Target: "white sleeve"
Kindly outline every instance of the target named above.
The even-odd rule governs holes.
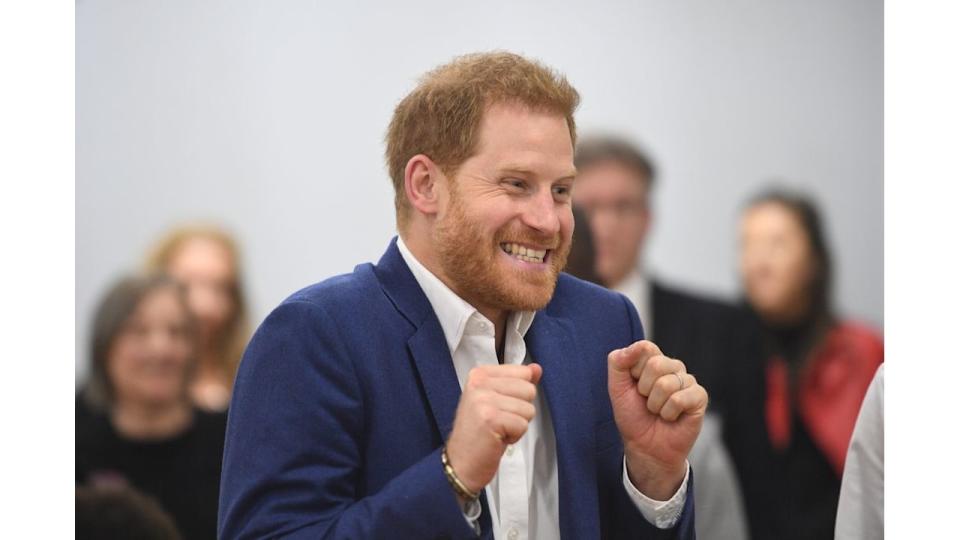
[[[629,479],[626,466],[626,461],[624,457],[623,466],[623,484],[629,496],[646,520],[660,529],[667,529],[673,527],[677,522],[681,514],[686,499],[690,470],[689,461],[687,465],[687,469],[683,481],[675,494],[668,501],[659,501],[649,498],[638,490]]]

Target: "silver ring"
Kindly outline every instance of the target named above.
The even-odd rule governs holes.
[[[680,373],[678,372],[673,372],[673,374],[677,376],[678,380],[680,383],[680,390],[683,390],[685,385],[684,381]]]

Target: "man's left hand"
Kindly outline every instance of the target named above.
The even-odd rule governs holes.
[[[649,341],[638,341],[626,348],[613,351],[608,355],[608,389],[616,423],[623,440],[628,474],[631,481],[642,493],[655,500],[668,500],[679,488],[686,474],[686,459],[700,431],[708,401],[707,391],[696,382],[695,377],[687,373],[683,362],[665,356],[655,344]]]

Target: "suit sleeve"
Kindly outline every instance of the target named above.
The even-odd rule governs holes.
[[[600,488],[611,492],[610,504],[612,513],[607,524],[610,533],[604,536],[620,539],[635,539],[650,540],[654,539],[695,540],[694,517],[694,478],[691,470],[686,497],[680,517],[671,529],[660,529],[647,521],[627,493],[622,483],[623,449],[619,446],[615,462],[609,459],[604,459],[601,465],[600,479],[605,485]],[[635,308],[629,300],[621,296],[627,317],[630,322],[630,340],[627,344],[644,339],[644,331]],[[606,386],[606,375],[603,379]],[[606,364],[603,371],[606,373]]]
[[[363,493],[362,474],[364,450],[364,401],[360,383],[335,321],[320,305],[302,301],[286,301],[268,317],[253,338],[240,365],[229,415],[223,464],[218,532],[220,538],[475,538],[443,474],[439,448],[408,468],[375,493]]]

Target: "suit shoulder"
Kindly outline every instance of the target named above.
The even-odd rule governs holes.
[[[282,302],[281,306],[294,303],[306,303],[325,308],[337,309],[350,308],[355,309],[358,304],[362,305],[376,298],[380,291],[378,283],[372,271],[372,265],[368,263],[357,266],[351,273],[334,276],[300,289],[289,296]]]

